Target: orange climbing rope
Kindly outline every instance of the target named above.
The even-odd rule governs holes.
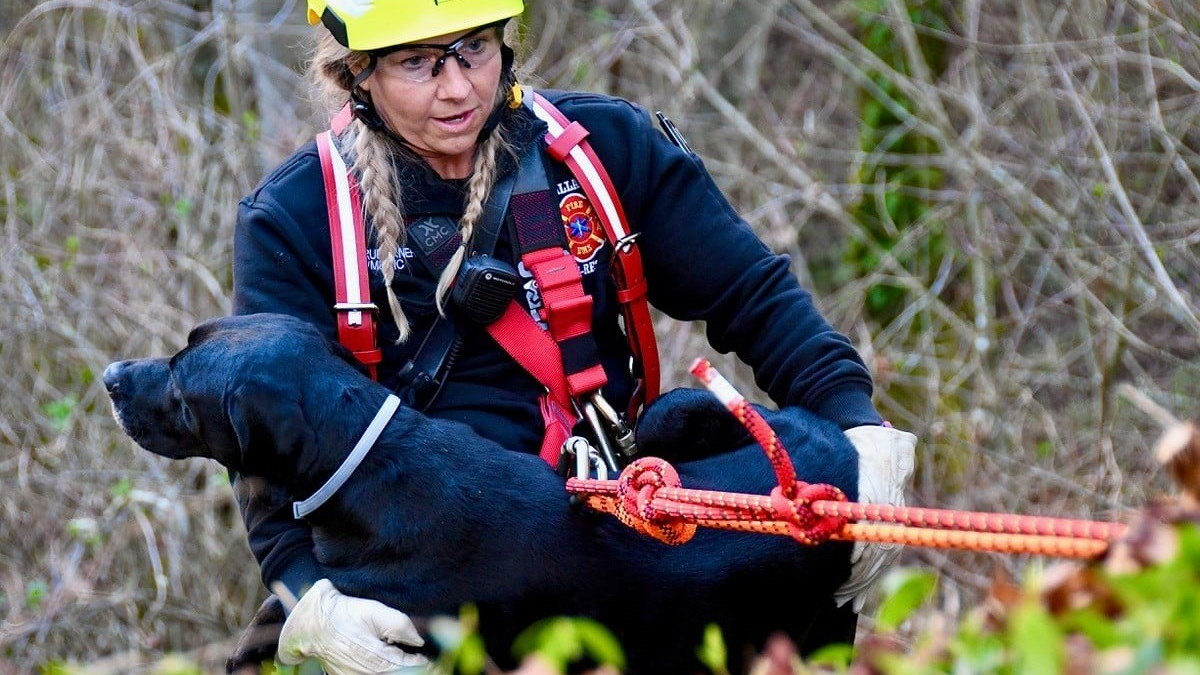
[[[790,536],[802,544],[815,545],[831,539],[1065,557],[1089,558],[1097,556],[1125,532],[1125,525],[1119,523],[966,511],[851,503],[836,486],[799,482],[787,451],[769,425],[737,391],[705,359],[698,359],[690,371],[744,424],[766,453],[780,484],[768,496],[682,488],[676,471],[666,460],[650,457],[635,460],[614,480],[569,478],[566,490],[581,497],[589,507],[614,515],[629,527],[671,545],[681,544],[693,538],[698,526]]]

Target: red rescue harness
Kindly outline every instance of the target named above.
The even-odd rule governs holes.
[[[597,359],[564,358],[580,340],[591,340],[592,298],[584,291],[581,275],[573,255],[555,238],[552,244],[528,250],[522,245],[522,261],[536,281],[544,303],[539,313],[548,329],[544,330],[514,298],[501,317],[486,327],[490,335],[513,359],[547,389],[540,402],[545,428],[540,456],[551,465],[557,464],[562,446],[580,416],[580,402],[601,389],[608,379]],[[547,124],[547,154],[567,166],[590,200],[613,248],[612,271],[633,359],[632,373],[635,386],[628,410],[631,419],[659,394],[659,362],[640,254],[611,180],[586,138],[590,134],[579,122],[569,120],[541,95],[533,92],[529,102],[534,113]],[[334,118],[330,130],[317,135],[317,145],[323,173],[332,245],[339,341],[367,366],[373,378],[381,358],[374,315],[378,308],[370,302],[365,249],[365,228],[358,182],[348,170],[333,140],[351,120],[348,105]],[[517,236],[523,231],[518,220]]]

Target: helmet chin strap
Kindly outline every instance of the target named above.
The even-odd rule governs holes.
[[[366,81],[374,71],[378,62],[377,57],[372,53],[366,66],[355,77],[350,86],[351,107],[354,116],[372,130],[382,133],[392,140],[410,149],[414,147],[405,139],[390,128],[371,102],[369,93],[361,88],[361,84]],[[496,104],[486,120],[477,137],[477,143],[483,143],[499,125],[507,108],[506,101],[502,100]],[[502,69],[500,79],[501,84],[508,79],[514,60],[514,51],[507,45],[501,44]]]

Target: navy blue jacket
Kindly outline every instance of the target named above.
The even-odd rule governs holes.
[[[631,229],[638,233],[652,306],[677,319],[704,321],[709,342],[720,352],[733,351],[754,370],[756,382],[779,406],[801,406],[846,428],[882,422],[871,402],[871,377],[851,343],[828,324],[790,270],[789,257],[772,254],[731,207],[696,156],[674,147],[653,125],[647,112],[625,101],[595,94],[543,92],[569,119],[578,121],[591,131],[589,139],[616,187]],[[234,301],[236,313],[280,312],[306,319],[336,340],[330,237],[320,164],[314,143],[309,143],[271,173],[240,205],[234,245]],[[543,388],[514,362],[480,327],[461,329],[464,344],[444,387],[426,414],[461,421],[509,449],[537,453],[543,431],[538,401]],[[252,548],[267,583],[281,579],[294,593],[321,577],[305,525],[290,516],[291,497],[241,478],[236,485]],[[376,245],[368,240],[371,299],[380,308],[381,382],[392,384],[434,319],[435,274],[405,248],[397,258],[394,285],[415,333],[404,345],[394,345],[397,331],[388,308]],[[610,381],[604,392],[619,408],[629,396],[628,345],[618,323],[619,309],[608,270],[612,243],[592,244],[575,249],[586,288],[595,300],[594,332]],[[457,219],[463,210],[464,182],[442,180],[422,162],[399,164],[405,216],[437,215]],[[552,192],[565,216],[577,212],[579,190],[567,168],[545,157]],[[523,107],[512,122],[516,144],[540,143],[546,127]],[[498,241],[495,254],[516,264],[508,231]],[[516,168],[506,154],[499,167],[500,176]]]

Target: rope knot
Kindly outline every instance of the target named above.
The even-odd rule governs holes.
[[[817,545],[826,541],[841,530],[848,521],[845,517],[819,515],[812,510],[812,503],[816,501],[847,501],[843,492],[833,485],[796,482],[790,486],[795,494],[791,497],[787,496],[783,487],[777,485],[770,494],[770,500],[776,519],[786,521],[789,535],[799,543],[807,545]]]
[[[685,543],[693,537],[697,528],[696,523],[687,523],[682,518],[657,511],[652,504],[659,488],[681,488],[681,482],[675,469],[667,461],[653,457],[645,457],[636,460],[623,469],[618,479],[616,505],[616,515],[621,522],[641,533],[652,537],[669,545],[677,545]]]

